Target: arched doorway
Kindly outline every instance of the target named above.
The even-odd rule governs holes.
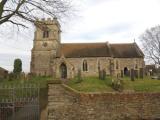
[[[129,72],[127,67],[125,67],[124,70],[124,75],[127,76],[129,75]]]
[[[60,66],[60,68],[61,78],[66,79],[67,77],[67,67],[65,63],[62,63]]]

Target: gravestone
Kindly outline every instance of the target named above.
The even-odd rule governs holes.
[[[134,70],[135,78],[138,78],[138,70]]]
[[[123,79],[124,75],[123,70],[121,70],[121,76]]]
[[[134,72],[135,74],[134,69],[131,69],[131,75],[130,73],[131,81],[134,81],[135,76]]]
[[[139,75],[140,73],[140,78],[142,78],[143,80],[144,74],[144,69],[142,68],[140,68],[140,72]]]

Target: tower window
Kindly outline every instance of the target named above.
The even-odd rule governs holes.
[[[87,62],[85,59],[83,62],[83,71],[88,71],[88,67]]]
[[[43,38],[48,38],[49,36],[49,31],[47,30],[48,31],[44,31],[43,34]]]

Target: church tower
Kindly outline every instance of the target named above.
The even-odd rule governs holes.
[[[31,52],[31,73],[36,75],[47,76],[52,75],[52,64],[53,60],[56,56],[57,50],[59,49],[60,45],[60,39],[61,41],[60,34],[61,30],[60,29],[60,25],[56,18],[52,19],[48,18],[47,20],[43,19],[42,20],[35,23],[36,30],[35,31],[33,46],[33,48]]]

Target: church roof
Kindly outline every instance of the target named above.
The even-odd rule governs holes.
[[[63,56],[67,58],[71,58],[88,57],[107,57],[124,58],[143,58],[144,56],[142,52],[139,47],[138,47],[136,43],[121,44],[117,44],[101,43],[64,43],[66,44],[61,44],[61,46],[57,54],[57,57],[59,57]]]
[[[110,57],[110,53],[109,48],[108,48],[106,43],[67,43],[65,44],[61,44],[61,48],[58,54],[59,57],[63,55],[67,58],[88,57]]]
[[[111,48],[112,56],[116,58],[139,58],[144,57],[144,54],[143,53],[136,43],[128,43],[124,44],[110,44]]]

